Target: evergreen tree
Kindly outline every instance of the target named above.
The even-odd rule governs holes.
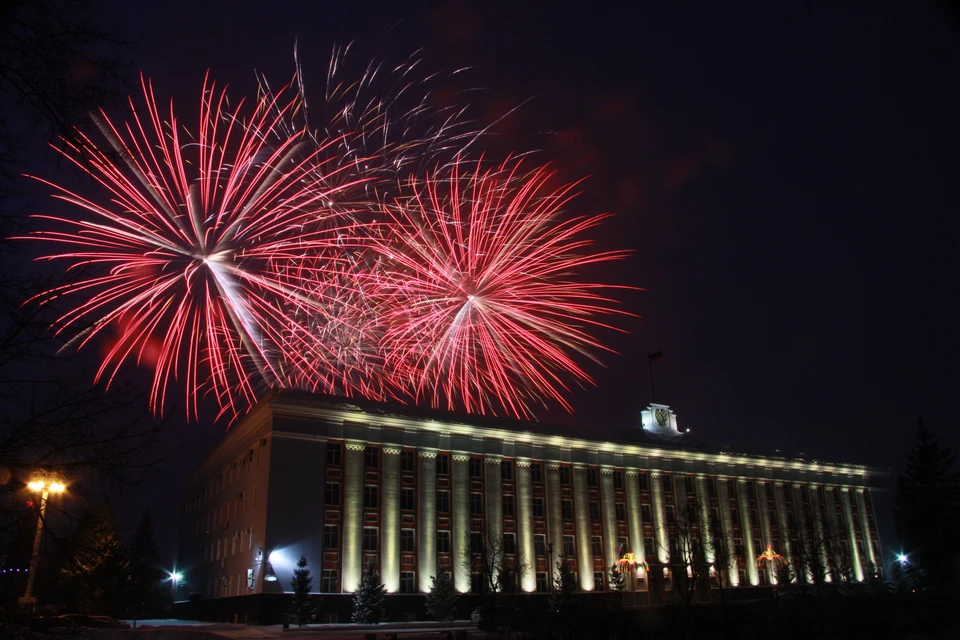
[[[155,615],[162,609],[165,593],[163,586],[164,575],[156,545],[154,528],[150,511],[145,510],[137,527],[131,546],[129,557],[130,588],[128,592],[134,617],[146,617]]]
[[[92,614],[122,614],[119,606],[125,599],[125,589],[129,575],[129,564],[108,503],[104,501],[87,510],[82,518],[69,548],[67,560],[62,572],[62,581],[68,605],[76,611]]]
[[[430,590],[426,598],[426,607],[427,613],[439,621],[453,621],[458,597],[449,572],[442,572],[437,576],[431,576],[431,583]]]
[[[924,424],[921,417],[917,425],[915,444],[907,457],[906,468],[899,478],[894,512],[898,533],[915,575],[921,584],[936,588],[949,588],[957,579],[957,572],[960,568],[960,556],[955,542],[958,535],[958,510],[960,506],[960,483],[954,470],[955,456],[948,447],[941,446],[939,440]]]
[[[361,582],[358,586],[354,595],[354,605],[352,617],[353,622],[364,624],[378,624],[385,619],[385,586],[381,583],[379,574],[372,560],[364,571]]]
[[[315,609],[311,599],[310,592],[312,585],[312,580],[306,557],[301,555],[291,583],[293,598],[291,609],[292,621],[301,627],[309,623],[315,614]]]
[[[565,557],[558,562],[557,567],[558,571],[554,583],[554,597],[557,603],[571,603],[577,590],[577,583],[576,578],[572,571]]]
[[[609,585],[611,590],[619,592],[625,591],[626,587],[626,582],[624,574],[620,572],[616,564],[611,566],[610,571]]]

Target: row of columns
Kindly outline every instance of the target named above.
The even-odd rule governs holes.
[[[347,442],[345,448],[345,492],[343,506],[343,589],[352,592],[362,577],[363,480],[365,444]],[[389,593],[399,591],[400,577],[399,447],[383,447],[381,554],[382,579]],[[436,451],[420,450],[418,454],[418,585],[421,592],[429,591],[431,577],[437,573]],[[468,592],[471,586],[468,558],[470,550],[470,498],[469,453],[452,453],[452,544],[454,585],[459,592]],[[536,589],[531,461],[520,459],[516,464],[518,548],[529,568],[521,578],[521,589],[528,592]],[[589,591],[595,588],[586,466],[573,466],[574,519],[580,589]],[[547,572],[551,582],[556,578],[555,558],[563,555],[562,492],[559,463],[544,462],[547,541],[556,550]],[[488,544],[503,533],[501,458],[487,456],[486,461],[484,513]],[[613,467],[601,467],[600,478],[605,565],[608,569],[618,560],[617,529]],[[662,472],[650,471],[652,524],[658,563],[669,563],[669,540]],[[645,559],[642,511],[637,469],[626,469],[627,527],[633,551],[641,562]],[[736,486],[748,581],[754,585],[759,584],[759,571],[752,560],[762,551],[755,548],[746,481],[738,478]],[[841,490],[842,507],[856,580],[864,580],[852,519],[854,506],[865,528],[868,522],[863,489],[855,489],[855,501],[852,505],[847,487]],[[695,487],[698,517],[708,556],[714,556],[705,475],[697,475]],[[733,523],[726,477],[717,478],[720,522],[727,549],[733,549]],[[756,486],[760,530],[764,543],[771,540],[766,485],[760,481]],[[784,483],[775,482],[774,495],[781,533],[788,531]],[[811,498],[815,532],[822,535],[823,525],[816,496]],[[675,488],[676,508],[686,508],[686,488],[679,482]],[[869,535],[863,536],[867,559],[876,565],[876,554]],[[738,567],[732,563],[728,568],[728,584],[738,585]],[[827,492],[827,514],[833,520],[835,508],[832,492]],[[785,555],[794,553],[788,536],[781,534]],[[792,485],[794,505],[800,504],[800,484]]]

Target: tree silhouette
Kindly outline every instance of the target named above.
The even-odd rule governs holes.
[[[301,554],[291,582],[291,588],[293,592],[293,598],[291,606],[292,621],[301,627],[309,623],[313,618],[315,610],[310,593],[312,586],[312,579],[306,557]]]
[[[154,527],[150,510],[145,510],[138,525],[131,545],[129,557],[130,583],[129,595],[132,613],[135,617],[144,617],[156,615],[162,608],[164,597],[163,589],[165,573],[162,567],[156,545]]]
[[[377,624],[385,619],[385,586],[381,583],[380,576],[372,560],[364,572],[361,581],[354,595],[354,604],[352,618],[353,622],[364,624]]]

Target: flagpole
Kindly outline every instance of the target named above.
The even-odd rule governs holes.
[[[653,361],[652,354],[648,353],[648,367],[650,380],[652,400],[652,404],[656,402],[655,392],[654,379],[652,371],[652,363]]]

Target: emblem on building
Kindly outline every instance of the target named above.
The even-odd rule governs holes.
[[[669,415],[667,410],[663,408],[657,408],[655,411],[655,418],[658,425],[662,427],[666,426]]]

